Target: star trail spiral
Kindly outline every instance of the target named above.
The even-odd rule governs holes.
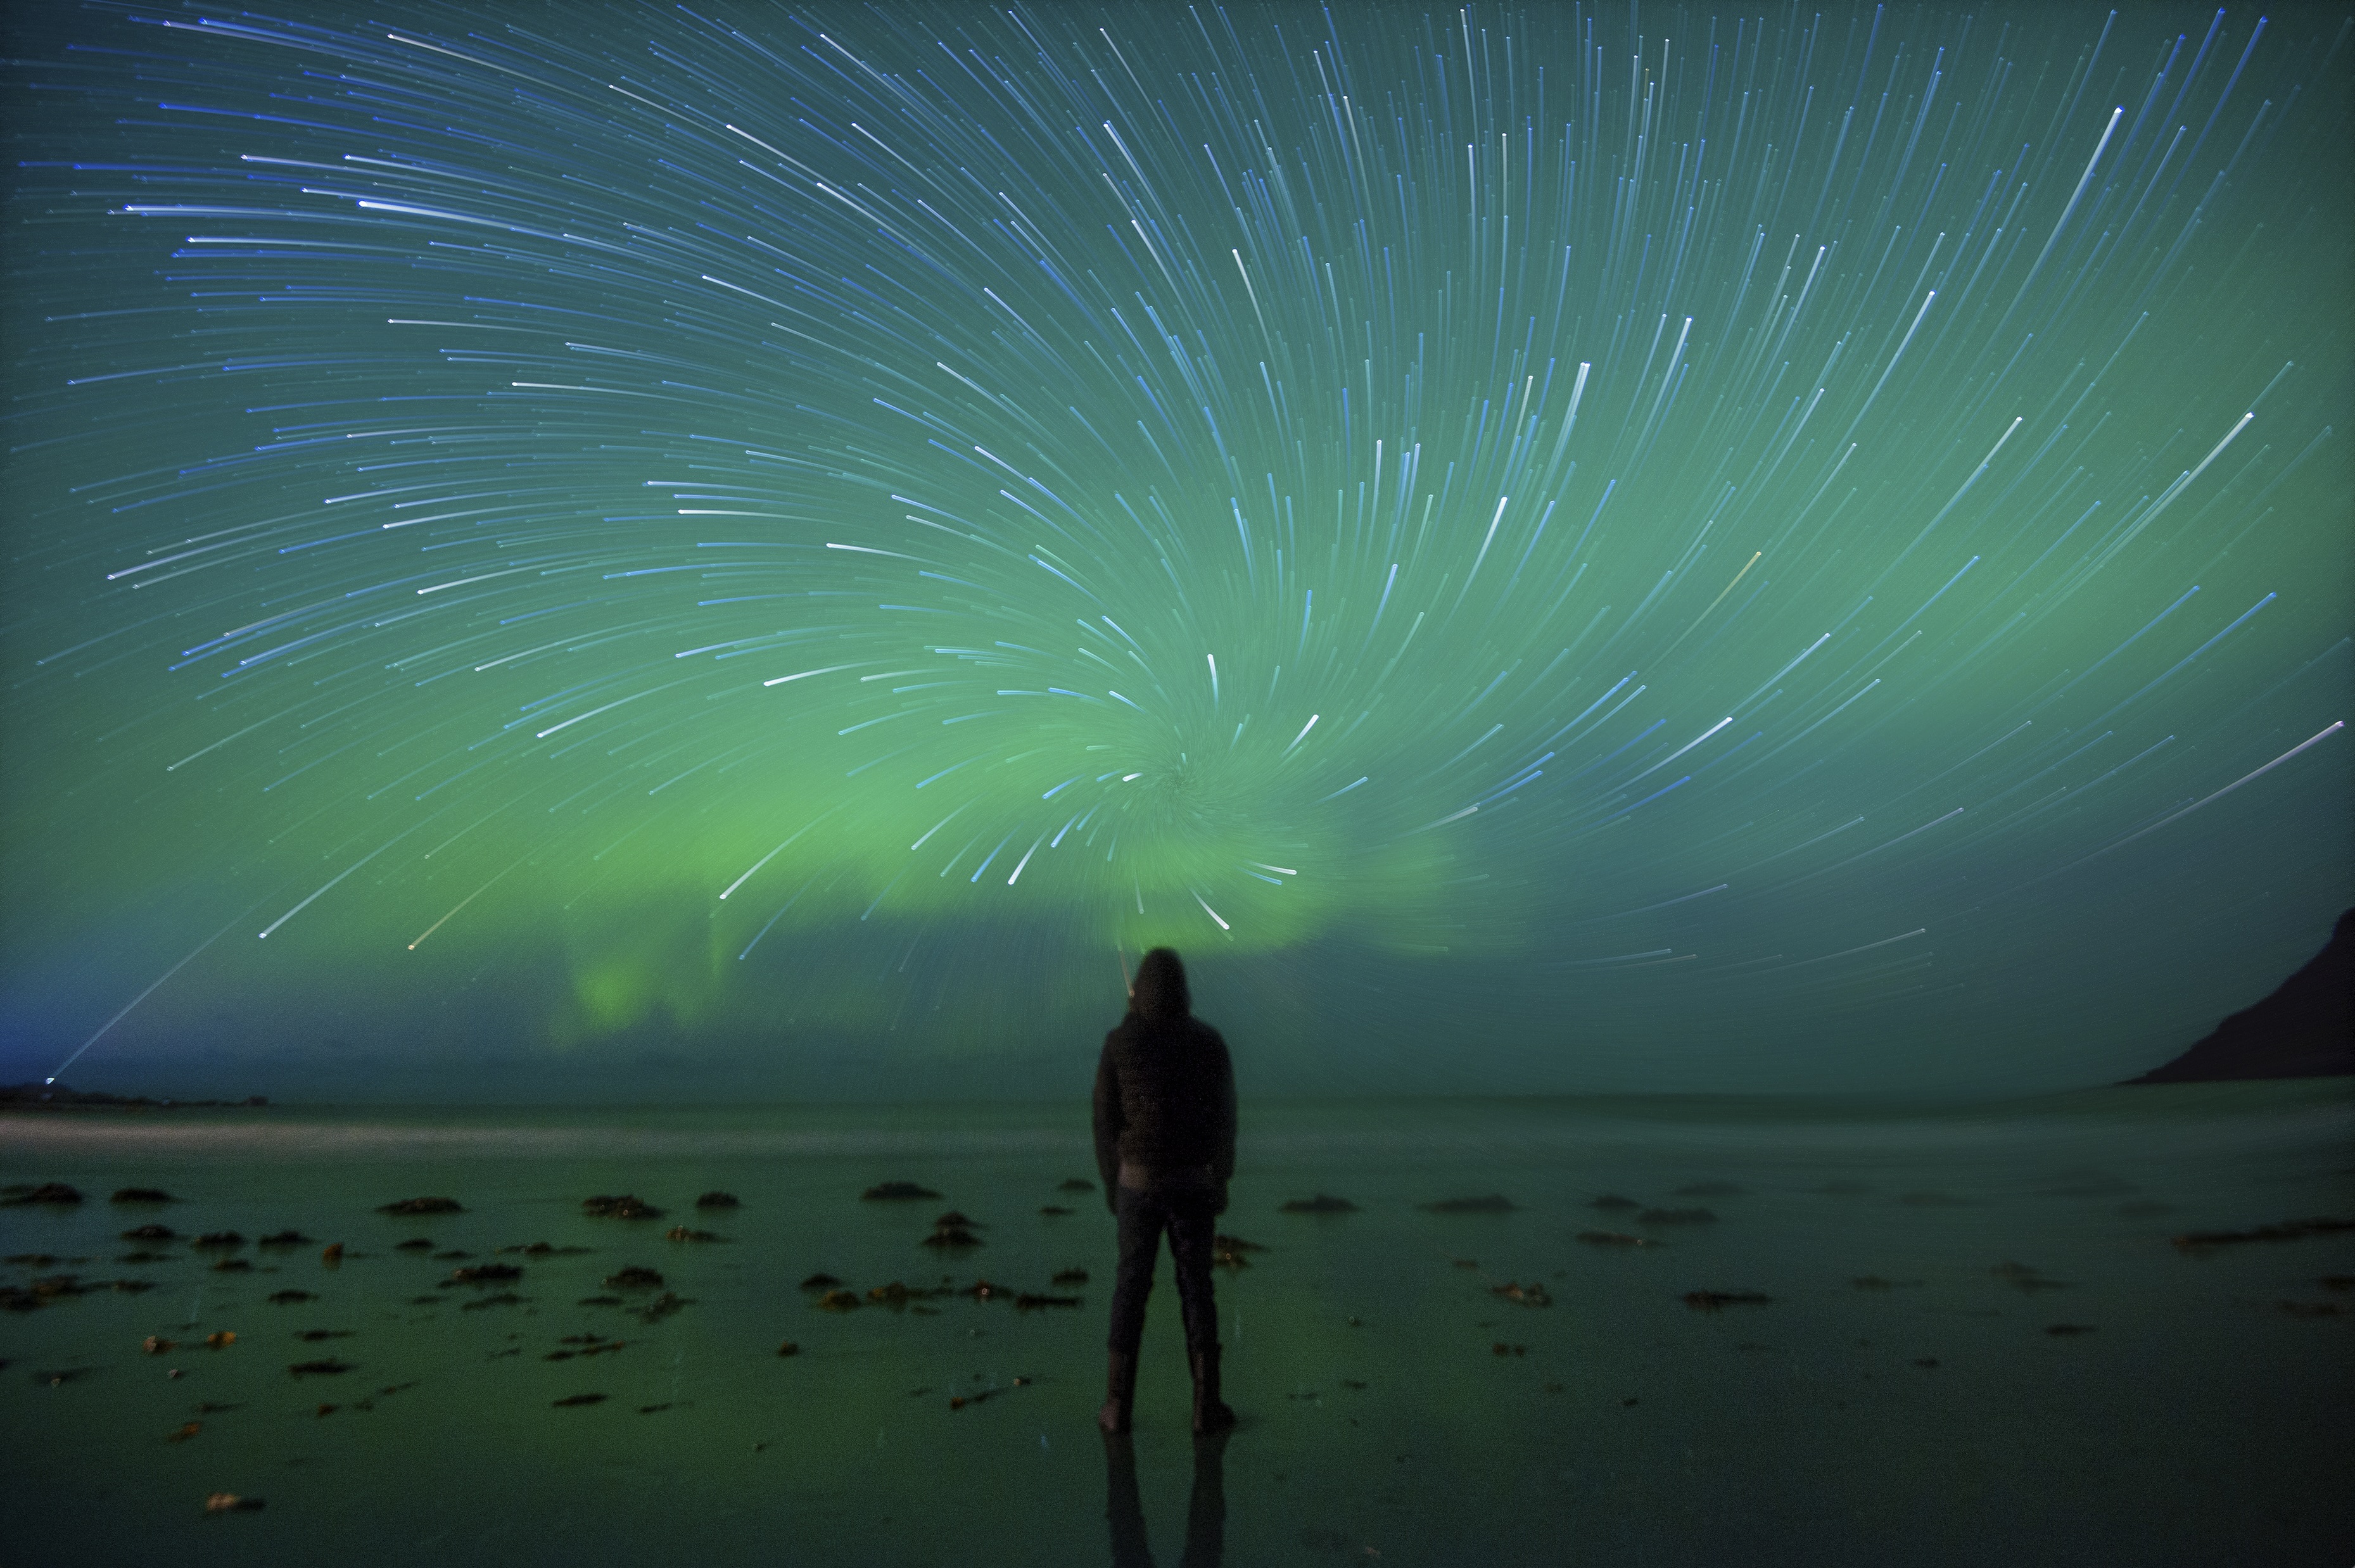
[[[660,1058],[793,1076],[889,1061],[910,1090],[949,1061],[1037,1088],[1041,1054],[1087,1052],[1140,948],[1172,943],[1267,1082],[1444,1089],[2083,1081],[2150,1064],[2310,952],[2350,893],[2348,377],[2350,24],[2342,12],[1304,6],[325,6],[237,13],[99,3],[25,21],[10,76],[5,1053],[29,1072],[209,1051],[252,1062],[568,1061],[626,1078]]]

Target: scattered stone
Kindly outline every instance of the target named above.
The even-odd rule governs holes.
[[[1026,1311],[1047,1307],[1078,1307],[1082,1304],[1081,1296],[1064,1296],[1025,1292],[1018,1295],[1016,1300],[1018,1310]]]
[[[334,1339],[353,1337],[353,1331],[314,1328],[296,1333],[294,1337],[305,1342],[319,1342]]]
[[[438,1252],[432,1254],[435,1261],[460,1261],[473,1257],[471,1253],[458,1248]]]
[[[167,1203],[176,1201],[169,1193],[160,1189],[133,1187],[128,1187],[115,1190],[109,1200],[115,1203]]]
[[[1053,1275],[1051,1283],[1058,1285],[1080,1285],[1090,1283],[1089,1270],[1074,1267],[1062,1270]]]
[[[605,1217],[627,1220],[642,1220],[660,1217],[665,1211],[633,1195],[599,1195],[584,1200],[582,1205],[584,1214],[593,1217]]]
[[[420,1237],[408,1240],[396,1244],[396,1250],[413,1252],[432,1250],[436,1244],[431,1239]]]
[[[816,1304],[820,1308],[831,1311],[845,1312],[854,1309],[861,1305],[858,1297],[847,1289],[835,1288],[826,1291]]]
[[[700,1210],[735,1209],[741,1206],[741,1201],[735,1195],[720,1190],[714,1190],[699,1195],[696,1200],[696,1207]]]
[[[2299,1239],[2307,1236],[2355,1231],[2355,1221],[2324,1217],[2258,1226],[2248,1231],[2192,1232],[2171,1237],[2172,1243],[2179,1249],[2195,1252],[2218,1246],[2256,1242],[2275,1242]]]
[[[202,1431],[202,1423],[195,1421],[190,1421],[166,1435],[166,1442],[184,1442],[196,1436]]]
[[[781,1343],[776,1352],[780,1358],[787,1358],[798,1355],[801,1351],[797,1342],[788,1339]]]
[[[1069,1192],[1091,1192],[1095,1190],[1095,1183],[1077,1177],[1065,1179],[1059,1184],[1059,1190]]]
[[[585,1254],[592,1250],[585,1247],[570,1246],[559,1247],[542,1240],[532,1243],[509,1245],[496,1249],[497,1253],[505,1254],[517,1254],[536,1257]]]
[[[861,1195],[863,1200],[894,1200],[925,1199],[938,1199],[942,1194],[914,1182],[900,1180],[891,1180],[878,1184],[865,1190]]]
[[[321,1258],[323,1264],[331,1268],[339,1265],[345,1252],[344,1243],[335,1243],[329,1244],[323,1249]]]
[[[677,1225],[666,1232],[666,1239],[674,1242],[719,1243],[725,1242],[726,1238],[707,1231]]]
[[[811,1275],[800,1283],[800,1288],[804,1290],[826,1290],[840,1286],[845,1282],[828,1274],[821,1272]]]
[[[290,1229],[260,1238],[257,1244],[267,1247],[282,1247],[311,1244],[312,1240],[296,1230]]]
[[[1663,1208],[1646,1209],[1637,1215],[1637,1222],[1651,1225],[1714,1223],[1718,1218],[1712,1211],[1705,1208],[1667,1209]]]
[[[641,1308],[634,1309],[633,1315],[650,1325],[675,1313],[691,1303],[690,1299],[678,1296],[674,1293],[666,1291],[663,1295]]]
[[[1309,1199],[1288,1200],[1280,1205],[1280,1211],[1290,1213],[1346,1213],[1358,1211],[1358,1206],[1347,1199],[1320,1192]]]
[[[623,1305],[621,1297],[608,1296],[596,1296],[581,1299],[578,1305],[584,1306],[609,1307],[617,1307]]]
[[[176,1348],[178,1342],[155,1336],[149,1336],[143,1340],[142,1349],[144,1353],[152,1355],[159,1355],[167,1353]]]
[[[264,1499],[258,1498],[249,1498],[229,1492],[217,1492],[208,1496],[205,1505],[206,1512],[209,1514],[260,1510],[265,1506]]]
[[[613,1275],[606,1277],[604,1283],[611,1289],[639,1289],[661,1287],[665,1283],[664,1276],[658,1271],[637,1265],[629,1265]]]
[[[121,1233],[121,1240],[146,1243],[172,1241],[178,1239],[176,1232],[161,1224],[150,1223]]]
[[[1990,1269],[1988,1273],[2024,1292],[2031,1292],[2041,1289],[2068,1288],[2068,1283],[2046,1278],[2033,1266],[2008,1261]]]
[[[519,1278],[523,1270],[516,1265],[487,1264],[456,1269],[452,1272],[448,1283],[477,1285],[511,1282]]]
[[[1526,1285],[1508,1281],[1505,1285],[1492,1287],[1491,1293],[1530,1307],[1550,1307],[1552,1303],[1551,1297],[1541,1284],[1535,1283]]]
[[[1772,1298],[1761,1293],[1744,1291],[1728,1292],[1699,1290],[1685,1294],[1683,1300],[1688,1307],[1700,1311],[1713,1312],[1730,1305],[1768,1305]]]
[[[287,1289],[273,1293],[266,1298],[272,1304],[284,1305],[306,1302],[316,1299],[313,1293],[298,1289]]]
[[[234,1344],[238,1337],[234,1331],[221,1330],[208,1334],[204,1342],[208,1348],[218,1350]]]
[[[83,1201],[82,1195],[75,1189],[64,1183],[48,1182],[0,1200],[0,1206],[19,1206],[40,1205],[68,1206],[78,1205]]]
[[[1472,1213],[1502,1213],[1514,1211],[1517,1206],[1502,1194],[1492,1194],[1487,1196],[1454,1198],[1419,1206],[1431,1212],[1447,1214]]]
[[[529,1300],[511,1292],[500,1292],[462,1304],[462,1310],[479,1310],[494,1307],[523,1304]]]
[[[244,1244],[244,1239],[241,1234],[233,1231],[203,1233],[191,1243],[197,1248],[234,1248]]]
[[[553,1401],[551,1405],[558,1408],[592,1405],[605,1401],[609,1396],[601,1392],[574,1394]]]
[[[313,1375],[339,1375],[354,1369],[353,1365],[331,1358],[293,1364],[290,1368],[290,1374],[296,1379]]]
[[[171,1254],[140,1250],[121,1255],[117,1261],[125,1264],[144,1264],[174,1261]]]
[[[2048,1335],[2057,1337],[2076,1337],[2094,1331],[2094,1326],[2070,1323],[2058,1323],[2048,1326],[2045,1331]]]
[[[1576,1233],[1575,1239],[1586,1244],[1636,1247],[1654,1247],[1663,1244],[1653,1239],[1626,1233],[1595,1231],[1584,1231]]]
[[[223,1259],[210,1265],[215,1272],[251,1272],[254,1266],[250,1261],[243,1258],[231,1257]]]
[[[464,1209],[455,1200],[447,1197],[423,1196],[416,1197],[380,1206],[378,1211],[390,1215],[404,1216],[464,1212]]]

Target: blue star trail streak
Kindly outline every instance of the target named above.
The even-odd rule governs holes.
[[[327,6],[264,13],[94,4],[26,19],[12,71],[5,1046],[12,1062],[274,1061],[321,1072],[564,1059],[621,1078],[719,1061],[783,1082],[964,1065],[1019,1091],[1090,1040],[1139,947],[1178,944],[1272,1083],[1513,1089],[2081,1082],[2148,1065],[2299,960],[2355,889],[2349,825],[2350,23],[2342,11],[1180,8]]]

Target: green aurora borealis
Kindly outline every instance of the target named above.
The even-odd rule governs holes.
[[[84,1083],[353,1093],[1074,1093],[1140,947],[1178,945],[1252,1091],[2033,1087],[2119,1077],[2158,1061],[2304,960],[2355,891],[2350,819],[2350,27],[2341,10],[1628,8],[329,6],[238,15],[98,4],[16,19],[10,112],[4,1075]]]

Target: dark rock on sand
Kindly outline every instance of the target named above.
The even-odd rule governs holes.
[[[677,1311],[691,1302],[689,1298],[683,1298],[666,1290],[661,1296],[644,1307],[634,1309],[633,1315],[650,1325]]]
[[[169,1193],[160,1189],[133,1187],[116,1189],[109,1200],[115,1203],[167,1203],[177,1201]]]
[[[1655,1247],[1662,1244],[1652,1239],[1626,1233],[1593,1231],[1577,1232],[1575,1239],[1586,1244],[1631,1247]]]
[[[553,1401],[551,1405],[558,1408],[592,1405],[605,1401],[609,1396],[601,1392],[575,1394]]]
[[[454,1269],[449,1277],[449,1283],[479,1285],[496,1283],[508,1283],[519,1278],[523,1270],[517,1265],[487,1264]]]
[[[1517,1206],[1500,1193],[1487,1196],[1454,1198],[1419,1206],[1431,1212],[1445,1214],[1477,1213],[1502,1213],[1514,1211]]]
[[[659,1288],[665,1285],[665,1278],[658,1271],[637,1265],[629,1265],[612,1275],[606,1277],[604,1283],[609,1288],[621,1289]]]
[[[633,1195],[598,1195],[583,1200],[582,1211],[591,1217],[607,1217],[626,1220],[642,1220],[660,1217],[665,1211]]]
[[[233,1230],[205,1233],[195,1239],[191,1245],[200,1248],[235,1248],[244,1244],[244,1238]]]
[[[1280,1211],[1290,1213],[1346,1213],[1358,1211],[1358,1206],[1347,1199],[1320,1192],[1309,1199],[1288,1200],[1280,1205]]]
[[[1712,1223],[1718,1217],[1710,1210],[1703,1208],[1676,1209],[1655,1208],[1646,1210],[1637,1215],[1637,1222],[1652,1225]]]
[[[816,1304],[820,1308],[831,1311],[844,1312],[855,1309],[861,1305],[859,1297],[847,1289],[834,1288],[826,1290]]]
[[[290,1367],[290,1374],[297,1379],[313,1375],[338,1375],[353,1370],[353,1365],[331,1358],[294,1364]]]
[[[1090,1279],[1089,1270],[1075,1267],[1062,1270],[1053,1275],[1051,1283],[1058,1285],[1080,1285],[1089,1283]]]
[[[1503,1285],[1491,1287],[1491,1293],[1530,1307],[1550,1307],[1552,1298],[1541,1284],[1534,1283],[1526,1285],[1509,1281]]]
[[[1018,1310],[1026,1311],[1047,1307],[1078,1307],[1082,1304],[1080,1296],[1032,1293],[1025,1292],[1018,1295],[1016,1300]]]
[[[720,1190],[713,1190],[698,1195],[695,1206],[698,1209],[734,1209],[741,1206],[741,1200],[733,1194]]]
[[[260,1238],[257,1244],[267,1247],[277,1247],[304,1245],[312,1244],[313,1240],[295,1230],[291,1229]]]
[[[287,1289],[271,1294],[267,1298],[272,1304],[285,1305],[312,1301],[317,1298],[313,1293],[298,1289]]]
[[[0,1200],[0,1205],[12,1206],[46,1205],[66,1206],[78,1205],[83,1201],[82,1195],[75,1189],[64,1183],[51,1182],[42,1184],[25,1192]]]
[[[811,1275],[800,1283],[802,1290],[827,1290],[841,1286],[845,1282],[828,1274],[821,1272]]]
[[[468,1311],[485,1309],[493,1307],[522,1305],[529,1300],[512,1292],[503,1291],[464,1303],[461,1309]]]
[[[177,1234],[167,1227],[159,1224],[150,1223],[121,1233],[121,1240],[137,1242],[161,1242],[177,1240]]]
[[[868,1189],[860,1195],[864,1200],[894,1200],[939,1198],[942,1194],[914,1182],[900,1180],[891,1180],[880,1183]]]
[[[961,1224],[935,1229],[932,1234],[922,1239],[922,1244],[939,1249],[964,1250],[983,1244],[980,1240]]]
[[[1761,1293],[1743,1291],[1726,1292],[1700,1290],[1688,1293],[1683,1296],[1684,1303],[1695,1310],[1713,1312],[1730,1305],[1768,1305],[1772,1298]]]
[[[380,1206],[378,1211],[390,1215],[408,1216],[463,1212],[463,1207],[455,1200],[445,1197],[423,1196],[416,1197]]]
[[[421,1237],[410,1239],[396,1244],[396,1250],[413,1252],[432,1251],[436,1244],[430,1239]]]
[[[254,1266],[250,1260],[238,1257],[224,1258],[211,1265],[212,1269],[217,1272],[251,1272]]]
[[[673,1242],[723,1243],[728,1239],[710,1232],[677,1225],[666,1232],[666,1239]]]
[[[2132,1084],[2308,1077],[2355,1073],[2355,908],[2341,912],[2324,948],[2261,1001],[2223,1019],[2212,1031],[2169,1061],[2126,1083]]]
[[[2195,1253],[2218,1246],[2259,1242],[2277,1242],[2355,1230],[2355,1221],[2323,1217],[2259,1226],[2247,1231],[2192,1232],[2171,1237],[2172,1243],[2179,1249]]]

